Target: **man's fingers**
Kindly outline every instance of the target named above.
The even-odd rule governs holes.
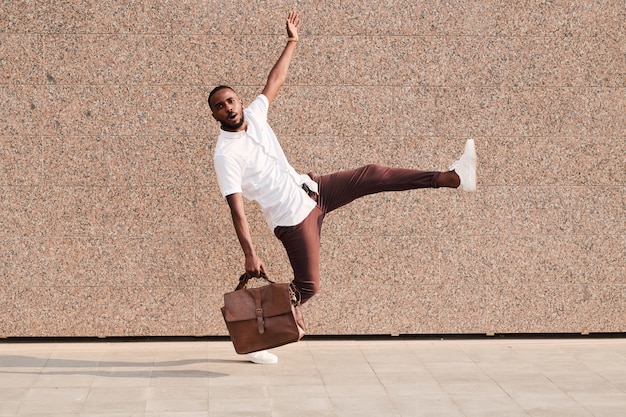
[[[297,28],[300,26],[301,22],[301,20],[297,12],[290,12],[288,16],[288,23],[289,23],[293,25]]]

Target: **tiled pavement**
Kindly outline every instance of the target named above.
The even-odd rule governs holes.
[[[280,358],[278,365],[257,365],[246,362],[234,352],[229,341],[186,341],[51,343],[0,343],[0,417],[23,416],[72,417],[76,416],[141,417],[232,417],[236,416],[269,417],[415,417],[419,416],[468,417],[515,417],[519,416],[572,417],[626,417],[626,339],[590,338],[556,339],[489,339],[414,340],[307,340],[273,350]]]

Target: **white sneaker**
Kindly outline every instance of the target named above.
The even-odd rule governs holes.
[[[252,362],[258,364],[276,364],[278,361],[278,357],[271,353],[266,350],[261,350],[263,351],[259,351],[246,354],[246,357]]]
[[[469,139],[466,143],[464,152],[461,157],[450,166],[449,170],[456,172],[460,179],[460,189],[468,192],[472,192],[476,191],[476,176],[477,160],[474,141],[473,139]]]

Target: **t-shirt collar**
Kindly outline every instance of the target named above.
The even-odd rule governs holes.
[[[244,130],[237,132],[226,131],[220,128],[220,136],[225,138],[226,139],[238,139],[246,135],[246,130]]]

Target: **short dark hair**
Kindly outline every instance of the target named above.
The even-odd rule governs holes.
[[[229,89],[233,91],[235,90],[231,87],[227,85],[220,85],[216,87],[209,93],[208,100],[207,100],[210,107],[211,107],[211,105],[210,101],[214,94],[221,90],[225,89]]]

